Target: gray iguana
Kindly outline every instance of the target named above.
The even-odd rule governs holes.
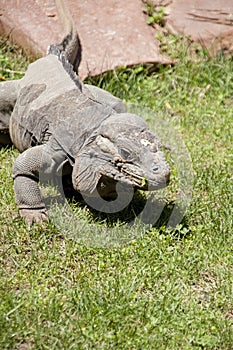
[[[36,221],[40,223],[47,218],[47,211],[38,184],[41,174],[50,179],[68,172],[72,177],[72,184],[74,189],[82,194],[90,196],[97,192],[104,198],[113,198],[118,182],[135,189],[148,190],[153,190],[166,186],[169,181],[170,170],[163,153],[160,149],[160,143],[156,135],[150,131],[148,125],[141,117],[127,112],[121,100],[107,92],[94,86],[84,84],[76,73],[81,57],[81,45],[72,19],[62,0],[56,0],[56,6],[67,32],[61,43],[51,45],[46,56],[29,65],[24,77],[20,80],[0,83],[0,143],[5,144],[11,139],[13,143],[21,153],[16,159],[13,169],[14,188],[16,201],[22,218],[30,224]]]

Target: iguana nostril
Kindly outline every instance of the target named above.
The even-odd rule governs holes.
[[[154,167],[153,170],[153,172],[156,172],[160,169],[158,167]]]

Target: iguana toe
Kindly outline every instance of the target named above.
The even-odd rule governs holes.
[[[32,227],[33,223],[43,224],[46,221],[48,221],[48,217],[46,209],[45,208],[43,209],[21,209],[20,211],[20,215],[30,227],[31,225]]]

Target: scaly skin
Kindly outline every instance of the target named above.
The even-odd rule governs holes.
[[[96,87],[83,84],[75,73],[79,61],[78,57],[79,45],[73,23],[65,8],[62,0],[56,0],[57,4],[63,12],[69,27],[71,31],[60,44],[51,45],[47,56],[30,64],[24,77],[20,81],[3,83],[0,87],[0,128],[6,132],[9,124],[9,132],[13,144],[22,152],[15,161],[13,172],[15,196],[22,218],[30,225],[34,222],[42,223],[47,217],[47,211],[37,183],[43,179],[52,180],[56,183],[61,183],[60,179],[66,168],[66,175],[72,176],[73,189],[87,196],[95,196],[97,193],[104,198],[116,198],[117,182],[123,184],[124,191],[130,188],[145,190],[154,190],[168,185],[170,170],[164,156],[160,149],[160,143],[156,135],[152,133],[144,120],[136,115],[127,113],[122,101],[103,90]]]

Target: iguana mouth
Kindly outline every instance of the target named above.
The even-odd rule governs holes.
[[[152,175],[148,174],[149,176],[138,174],[139,170],[135,165],[124,163],[120,163],[122,164],[118,164],[117,169],[112,169],[112,176],[110,176],[109,168],[105,175],[103,170],[102,175],[97,185],[97,190],[99,194],[102,198],[109,199],[116,199],[118,191],[127,193],[132,186],[135,190],[150,191],[155,190],[168,186],[170,174],[168,166],[165,170],[163,174],[157,174],[157,176],[152,177]],[[117,183],[121,184],[117,190]]]
[[[130,171],[126,169],[122,168],[122,170],[121,170],[123,174],[124,174],[137,185],[141,187],[142,185],[143,187],[143,181],[147,182],[146,178],[145,178]]]
[[[166,161],[162,161],[162,156],[160,165],[154,164],[152,159],[151,164],[146,164],[143,168],[131,162],[119,160],[115,162],[115,165],[118,169],[121,175],[117,175],[119,176],[122,182],[131,183],[136,189],[140,189],[144,191],[150,190],[154,190],[165,187],[169,184],[170,178],[170,169]]]
[[[136,173],[136,169],[135,171],[125,168],[127,167],[122,167],[121,171],[132,183],[135,188],[140,189],[145,191],[150,190],[154,190],[165,187],[168,185],[170,178],[170,173],[168,169],[168,168],[162,173],[156,176],[153,174],[148,174],[140,175]]]

